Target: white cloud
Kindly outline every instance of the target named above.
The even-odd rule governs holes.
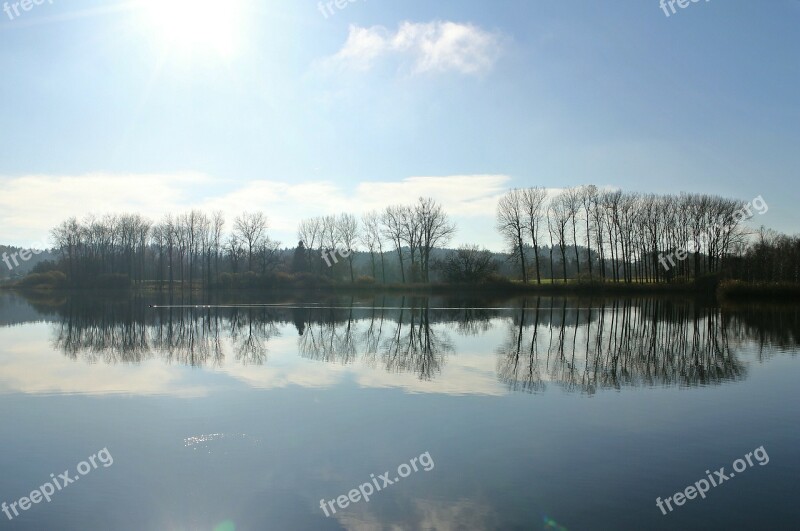
[[[343,48],[334,56],[335,60],[356,69],[368,69],[371,65],[373,61],[390,50],[390,43],[391,37],[386,29],[380,26],[376,26],[371,28],[363,28],[351,25],[348,38]]]
[[[271,389],[298,386],[307,388],[328,389],[347,383],[354,383],[364,388],[397,388],[409,393],[464,395],[487,395],[502,396],[508,394],[506,387],[497,380],[495,369],[496,357],[482,353],[460,350],[458,356],[449,356],[443,365],[442,372],[430,381],[421,380],[418,374],[411,372],[387,372],[380,362],[375,366],[371,365],[365,356],[357,356],[348,364],[314,361],[299,357],[297,353],[297,334],[293,324],[279,327],[280,333],[269,341],[269,356],[266,365],[246,365],[233,361],[233,356],[227,355],[228,361],[222,367],[215,369],[252,387],[262,389]],[[364,322],[353,322],[353,335],[357,337],[363,332]],[[230,353],[234,350],[227,339],[223,341],[223,350]]]
[[[88,363],[82,354],[77,363],[64,355],[49,338],[53,333],[54,324],[37,323],[14,327],[0,327],[0,339],[5,346],[0,362],[0,395],[15,393],[38,394],[72,394],[103,395],[107,394],[160,395],[187,397],[207,396],[226,384],[223,380],[211,379],[198,383],[191,375],[192,369],[183,365],[165,363],[157,349],[150,352],[152,358],[136,363]],[[449,356],[441,372],[431,381],[423,381],[413,372],[389,373],[379,364],[372,367],[362,355],[349,364],[329,363],[301,358],[297,353],[297,332],[293,325],[280,326],[280,333],[266,344],[269,351],[265,365],[246,365],[235,359],[236,348],[228,336],[221,339],[221,348],[225,360],[220,367],[206,366],[207,372],[227,376],[253,388],[274,389],[296,386],[315,389],[329,389],[351,382],[363,388],[388,388],[401,389],[408,393],[505,396],[509,392],[497,379],[494,369],[495,356],[461,350],[459,356]],[[354,327],[360,332],[362,323],[355,323]]]
[[[452,71],[469,75],[481,74],[491,70],[500,55],[502,47],[500,35],[489,32],[471,24],[464,24],[447,21],[436,21],[427,23],[403,22],[395,33],[381,26],[366,28],[351,25],[348,38],[342,49],[328,60],[333,65],[359,70],[369,70],[380,58],[394,56],[410,66],[412,73]]]
[[[4,191],[0,196],[0,225],[3,229],[1,243],[24,245],[46,241],[50,229],[71,216],[81,217],[90,213],[98,215],[109,213],[136,212],[154,218],[175,210],[178,205],[185,204],[193,188],[212,182],[210,177],[197,173],[161,174],[115,174],[93,173],[79,176],[29,175],[25,176],[0,178],[0,187]]]
[[[364,210],[379,209],[391,203],[413,203],[421,196],[431,197],[441,203],[446,211],[451,215],[468,217],[489,215],[493,218],[497,200],[506,190],[510,177],[503,175],[457,175],[453,176],[428,176],[410,177],[398,182],[371,182],[358,185],[355,200],[362,205]]]
[[[295,243],[297,225],[302,218],[344,212],[359,214],[374,209],[381,209],[390,204],[411,204],[421,196],[435,198],[475,243],[489,245],[493,242],[487,238],[486,242],[474,240],[475,231],[468,226],[492,227],[496,200],[508,188],[509,176],[497,175],[413,176],[398,181],[358,183],[352,191],[329,181],[298,182],[263,180],[240,182],[228,181],[199,173],[159,174],[93,174],[70,176],[36,175],[0,178],[0,224],[3,228],[0,243],[26,246],[47,241],[49,230],[71,216],[81,218],[88,214],[138,212],[155,221],[168,213],[177,214],[195,207],[209,213],[218,210],[224,211],[229,229],[235,217],[245,211],[264,211],[269,217],[272,237],[290,246]]]
[[[103,395],[109,394],[166,395],[187,398],[207,396],[209,389],[192,378],[192,368],[165,364],[161,360],[149,359],[134,365],[101,363],[87,364],[73,361],[54,348],[49,338],[54,325],[41,323],[12,327],[0,328],[4,354],[0,358],[0,395],[21,393],[30,394],[70,394]]]

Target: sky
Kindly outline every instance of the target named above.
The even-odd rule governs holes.
[[[155,220],[191,209],[224,210],[230,222],[241,212],[262,210],[269,216],[271,237],[293,247],[300,218],[343,212],[356,214],[429,195],[439,201],[459,226],[452,244],[476,243],[498,251],[503,245],[493,226],[496,201],[509,188],[535,186],[558,188],[588,184],[646,193],[709,193],[749,201],[761,195],[770,208],[757,222],[787,233],[800,233],[797,180],[800,138],[800,0],[709,0],[662,10],[658,0],[579,1],[575,0],[359,0],[338,2],[254,0],[45,0],[27,7],[0,0],[0,143],[0,243],[28,246],[47,245],[49,229],[68,217],[137,211]]]

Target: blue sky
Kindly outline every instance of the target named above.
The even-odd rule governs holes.
[[[537,185],[554,188],[591,183],[642,192],[702,192],[749,200],[761,194],[771,208],[758,222],[794,234],[800,225],[795,184],[800,161],[800,32],[800,1],[714,0],[690,4],[667,18],[656,0],[576,1],[419,1],[357,0],[324,16],[315,0],[274,1],[142,0],[127,1],[48,0],[13,18],[0,11],[0,242],[26,245],[46,240],[48,228],[66,217],[113,211],[140,211],[154,218],[193,207],[225,210],[230,218],[244,210],[263,210],[270,216],[273,237],[293,245],[299,218],[342,211],[356,213],[429,194],[442,202],[460,225],[455,243],[476,242],[498,250],[501,244],[493,228],[495,199],[508,188]]]

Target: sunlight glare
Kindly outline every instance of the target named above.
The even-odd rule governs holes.
[[[160,44],[172,52],[188,54],[213,54],[225,58],[235,55],[238,50],[243,29],[243,0],[228,0],[224,3],[211,0],[140,0],[149,30],[156,34]]]

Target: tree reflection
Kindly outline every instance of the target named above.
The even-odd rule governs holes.
[[[237,308],[186,307],[150,308],[141,301],[126,303],[108,301],[88,303],[76,300],[63,306],[64,317],[56,326],[54,345],[71,358],[84,360],[91,363],[101,361],[107,363],[136,363],[158,357],[167,362],[193,366],[222,366],[226,356],[222,338],[225,334],[230,340],[236,361],[245,364],[264,364],[267,359],[267,342],[279,333],[275,321],[270,312],[248,309],[244,311]]]
[[[460,308],[457,302],[433,298],[384,297],[363,301],[350,298],[323,305],[186,306],[152,307],[143,296],[124,300],[69,297],[48,306],[47,311],[58,316],[54,328],[54,345],[69,358],[94,363],[139,363],[151,359],[191,366],[221,366],[227,361],[244,365],[268,365],[270,342],[292,324],[297,331],[296,349],[301,357],[314,361],[346,365],[358,363],[391,373],[409,373],[426,382],[438,378],[456,347],[450,336],[460,337],[462,346],[498,337],[494,363],[497,378],[511,390],[537,394],[553,383],[569,391],[593,393],[600,389],[620,389],[627,386],[702,386],[743,379],[748,371],[739,354],[745,344],[757,346],[759,361],[777,351],[795,351],[800,339],[800,311],[793,307],[718,308],[691,301],[660,298],[647,299],[585,300],[544,297],[511,300],[492,308],[470,301]]]
[[[331,313],[328,319],[308,322],[298,341],[299,350],[302,356],[311,359],[345,364],[352,363],[361,354],[365,363],[373,367],[380,363],[389,373],[411,372],[423,380],[430,380],[441,371],[447,354],[454,349],[445,332],[434,330],[431,325],[429,299],[408,301],[403,298],[398,309],[387,310],[385,305],[379,308],[372,307],[368,318],[364,317],[355,322],[352,305],[344,322],[337,322]],[[389,312],[392,312],[391,323],[389,317]]]
[[[508,327],[505,340],[498,349],[497,377],[512,389],[533,392],[543,391],[548,382],[559,384],[568,390],[593,393],[602,388],[620,389],[625,386],[677,385],[684,386],[708,385],[744,378],[747,372],[746,367],[738,358],[729,341],[729,327],[718,310],[693,304],[675,304],[669,301],[659,300],[598,302],[596,306],[581,304],[569,307],[566,300],[551,303],[546,311],[540,307],[542,300],[537,298],[535,311],[528,311],[526,300]]]
[[[431,327],[429,306],[427,299],[424,306],[407,309],[402,309],[400,317],[397,321],[393,333],[383,342],[381,351],[383,364],[388,372],[411,372],[417,374],[421,380],[430,380],[435,375],[441,372],[447,354],[453,351],[452,344],[444,332],[439,333]]]

